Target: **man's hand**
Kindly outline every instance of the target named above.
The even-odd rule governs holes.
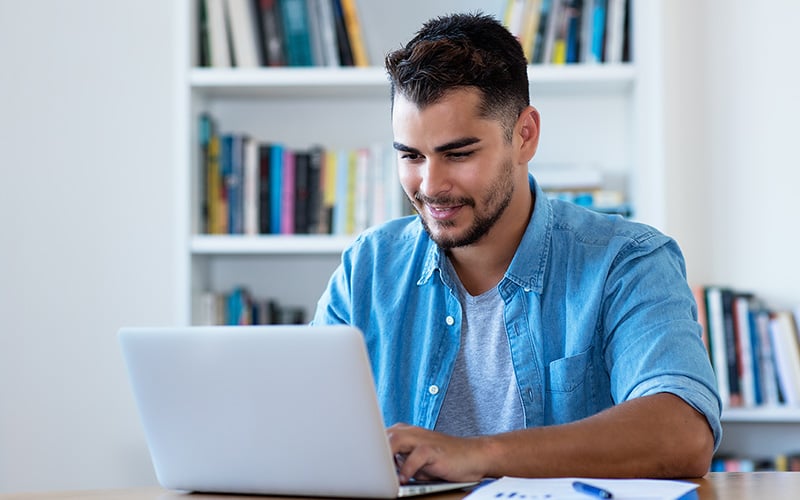
[[[398,476],[403,484],[413,477],[420,480],[439,479],[451,481],[478,481],[484,477],[484,469],[482,465],[487,459],[486,443],[483,438],[459,438],[404,424],[395,424],[388,429],[387,433],[392,451],[398,459]]]

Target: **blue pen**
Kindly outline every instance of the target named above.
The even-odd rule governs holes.
[[[574,481],[572,484],[574,489],[579,492],[598,498],[605,499],[612,499],[613,495],[610,491],[579,481]]]

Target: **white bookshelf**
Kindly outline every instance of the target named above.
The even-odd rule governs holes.
[[[261,141],[280,141],[296,149],[319,143],[327,147],[360,147],[376,142],[391,143],[388,82],[381,66],[383,54],[405,42],[425,19],[448,12],[482,10],[501,18],[505,0],[359,1],[359,10],[373,68],[326,68],[212,69],[195,67],[194,0],[176,2],[180,38],[175,125],[184,139],[177,149],[174,174],[181,189],[175,200],[180,242],[175,267],[183,287],[179,291],[180,316],[187,325],[198,321],[197,299],[205,290],[226,291],[237,285],[245,285],[258,297],[278,297],[285,305],[301,305],[312,315],[316,301],[339,261],[341,251],[353,240],[354,236],[212,236],[199,234],[199,189],[196,126],[199,112],[211,112],[224,131],[245,131]],[[637,219],[663,229],[666,218],[663,113],[661,10],[660,2],[633,0],[634,63],[611,65],[530,66],[531,101],[543,118],[540,146],[532,167],[541,164],[570,164],[598,166],[609,178],[622,179]],[[726,410],[723,416],[725,435],[720,451],[742,455],[767,456],[800,448],[800,409]]]

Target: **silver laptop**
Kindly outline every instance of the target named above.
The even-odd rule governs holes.
[[[236,327],[122,328],[118,335],[158,482],[165,488],[190,491],[280,495],[392,498],[467,487],[475,483],[421,483],[400,486],[374,389],[373,379],[361,331],[347,326],[256,326]]]

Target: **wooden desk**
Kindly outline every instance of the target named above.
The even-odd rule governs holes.
[[[752,473],[710,473],[703,478],[691,481],[699,484],[698,492],[700,500],[797,500],[800,496],[800,472],[756,472]],[[252,500],[259,498],[298,500],[298,498],[200,494],[187,494],[154,487],[113,490],[0,494],[0,500]],[[448,493],[418,497],[427,500],[459,500],[466,495],[462,493]]]

